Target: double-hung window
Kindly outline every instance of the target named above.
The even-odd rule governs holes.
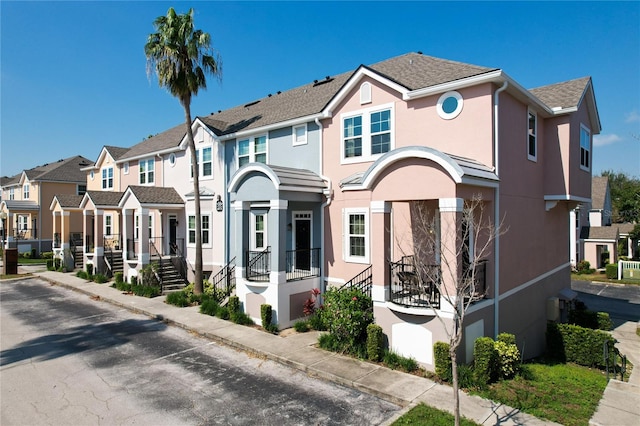
[[[264,250],[267,246],[267,235],[266,231],[267,213],[265,212],[252,212],[251,217],[250,225],[252,231],[250,236],[251,240],[250,242],[252,250],[259,251]]]
[[[210,244],[210,238],[211,230],[210,221],[211,219],[209,215],[201,215],[201,244],[206,245]],[[188,215],[188,243],[192,245],[196,243],[196,215]]]
[[[13,187],[9,189],[9,200],[14,200],[15,198],[15,187],[14,189]]]
[[[343,162],[366,161],[372,160],[372,158],[390,151],[393,147],[393,110],[391,105],[386,106],[371,108],[352,114],[342,115],[342,156]]]
[[[109,167],[107,168],[103,168],[101,172],[102,174],[102,189],[105,190],[109,189],[113,189],[114,185],[113,178],[113,167]]]
[[[141,185],[146,184],[150,184],[154,183],[154,176],[155,162],[153,158],[144,160],[140,160],[139,165],[139,182]]]
[[[345,237],[344,246],[344,255],[346,261],[360,263],[369,263],[368,210],[366,209],[345,209],[344,214],[344,233]]]
[[[30,191],[29,190],[29,184],[24,184],[23,187],[23,200],[28,200],[29,198]]]
[[[529,110],[528,115],[528,151],[528,159],[536,162],[537,156],[537,117],[535,113]]]
[[[307,144],[307,129],[306,125],[307,124],[293,127],[293,146],[302,145]]]
[[[213,175],[212,147],[199,148],[201,149],[196,150],[196,154],[198,161],[199,178],[211,178]],[[191,166],[191,176],[193,179],[193,166]]]
[[[238,140],[237,146],[238,168],[248,163],[253,162],[267,163],[267,135],[261,135],[263,136],[251,137],[252,138]]]
[[[590,158],[591,142],[590,133],[589,129],[582,125],[580,127],[580,167],[585,170],[589,170],[590,166]]]
[[[104,217],[104,235],[107,236],[111,236],[112,234],[112,224],[113,218],[111,214],[105,214]]]

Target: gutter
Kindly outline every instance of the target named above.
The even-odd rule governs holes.
[[[324,237],[325,233],[325,209],[329,207],[331,203],[333,194],[332,186],[332,182],[330,178],[323,175],[323,127],[318,116],[314,120],[319,130],[319,173],[320,177],[327,182],[327,189],[323,190],[326,200],[325,202],[321,204],[320,218],[321,222],[320,226],[321,242],[320,258],[321,272],[321,277],[320,287],[321,296],[325,291],[326,276],[325,263],[325,252],[326,242]]]
[[[499,280],[500,258],[500,246],[499,248],[500,233],[499,224],[501,223],[500,218],[500,189],[498,184],[494,190],[494,255],[495,259],[494,266],[494,340],[499,335],[499,314],[500,284]],[[494,159],[493,163],[495,175],[500,179],[499,170],[499,93],[507,89],[508,81],[505,80],[502,86],[495,91],[494,98]]]

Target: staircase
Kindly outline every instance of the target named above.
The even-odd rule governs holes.
[[[172,262],[166,259],[161,259],[160,261],[156,261],[157,269],[157,274],[161,282],[162,294],[165,294],[181,290],[187,285],[186,281],[180,274]]]
[[[118,272],[123,273],[124,269],[123,260],[123,252],[120,250],[116,251],[112,251],[108,250],[109,251],[105,251],[105,261],[110,271],[110,276],[114,276]]]

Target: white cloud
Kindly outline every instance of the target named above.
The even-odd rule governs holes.
[[[594,135],[593,140],[593,145],[597,147],[602,146],[609,145],[617,142],[623,140],[618,135],[614,134],[609,134],[611,135]]]
[[[633,110],[630,112],[625,114],[625,123],[640,122],[640,112],[639,114],[637,110]]]

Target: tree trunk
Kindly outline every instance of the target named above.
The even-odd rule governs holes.
[[[460,426],[460,413],[459,392],[459,388],[457,366],[457,359],[456,350],[451,346],[450,357],[451,355],[452,371],[453,390],[454,396],[454,410],[455,426]]]
[[[199,166],[191,124],[190,103],[190,98],[182,100],[182,102],[185,112],[185,122],[190,153],[192,160],[192,168],[194,192],[195,214],[195,243],[196,253],[194,277],[194,294],[203,294],[203,269],[202,250],[201,209],[199,183]]]

